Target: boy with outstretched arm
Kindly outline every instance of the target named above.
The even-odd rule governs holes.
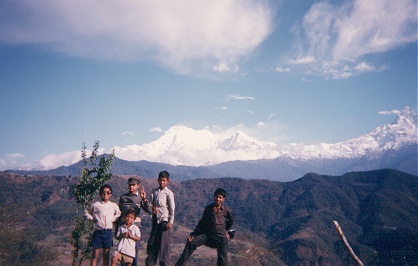
[[[135,258],[136,254],[136,244],[140,239],[141,235],[139,227],[134,224],[134,221],[136,217],[136,211],[133,209],[128,209],[124,214],[124,223],[119,227],[116,235],[116,239],[120,241],[114,255],[112,259],[112,266],[116,266],[117,261],[123,262],[127,266],[131,266]]]
[[[116,233],[119,226],[125,223],[124,219],[125,215],[124,214],[129,210],[134,210],[136,212],[134,223],[139,229],[141,225],[140,212],[141,207],[144,208],[142,201],[142,198],[146,196],[140,194],[145,193],[143,186],[141,191],[139,191],[140,185],[140,181],[138,177],[134,176],[129,178],[127,183],[128,187],[128,192],[120,196],[119,203],[119,207],[122,213],[122,215],[117,222],[116,227]],[[131,266],[137,266],[137,257],[140,243],[138,240],[136,243],[134,260]],[[121,264],[123,265],[123,261]]]
[[[195,249],[201,245],[205,245],[212,248],[217,248],[217,253],[218,257],[217,261],[217,265],[220,266],[228,265],[227,253],[228,251],[228,242],[234,235],[233,227],[235,223],[234,217],[231,211],[224,203],[226,196],[226,191],[219,187],[214,193],[214,202],[205,207],[203,215],[195,229],[190,235],[188,239],[185,247],[176,265],[181,266],[185,264],[192,254]]]
[[[147,252],[146,265],[155,265],[159,256],[160,265],[169,265],[170,257],[171,227],[172,228],[174,221],[174,215],[175,207],[174,194],[167,186],[170,181],[169,173],[166,170],[159,173],[158,179],[159,187],[152,190],[151,195],[151,200],[147,201],[145,194],[142,199],[146,210],[148,213],[152,213],[152,227],[150,237],[147,246]]]
[[[93,250],[93,254],[90,265],[92,266],[96,266],[99,254],[102,248],[103,265],[108,266],[109,264],[109,253],[110,249],[113,245],[113,224],[116,220],[121,214],[119,207],[116,203],[109,201],[112,194],[112,189],[110,185],[104,184],[99,190],[101,201],[94,202],[89,208],[85,210],[84,214],[86,218],[94,221],[94,226],[95,230],[93,234],[92,240]]]

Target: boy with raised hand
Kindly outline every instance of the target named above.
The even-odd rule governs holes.
[[[142,200],[146,195],[143,186],[140,192],[138,191],[140,187],[140,182],[139,178],[135,177],[130,177],[128,180],[128,192],[120,196],[119,203],[119,207],[122,213],[122,216],[117,223],[117,227],[116,232],[120,225],[124,224],[124,213],[130,210],[134,210],[136,214],[135,216],[136,218],[134,222],[136,226],[141,227],[140,211],[141,207],[144,208]],[[133,266],[137,266],[137,256],[140,244],[137,240],[135,249],[136,251],[135,258],[132,264]],[[123,266],[123,261],[122,264]]]
[[[112,259],[112,266],[116,266],[118,260],[126,266],[131,266],[134,261],[136,254],[136,244],[140,239],[141,235],[139,227],[133,223],[136,217],[136,211],[133,209],[128,209],[124,214],[124,219],[125,223],[120,226],[116,235],[116,239],[120,241],[114,255]]]
[[[195,229],[190,235],[188,239],[185,247],[176,265],[181,266],[189,259],[195,249],[200,246],[203,245],[213,248],[217,248],[217,253],[218,257],[217,262],[218,266],[228,265],[227,253],[228,251],[228,242],[234,235],[234,230],[232,229],[235,223],[234,217],[231,211],[224,203],[226,196],[226,191],[219,187],[214,193],[214,202],[205,207],[203,215]]]
[[[99,190],[101,201],[94,202],[89,208],[85,210],[84,214],[86,218],[94,221],[94,226],[95,230],[93,234],[92,240],[93,250],[93,254],[90,265],[92,266],[96,266],[99,254],[102,248],[103,265],[109,266],[109,253],[110,249],[113,245],[113,224],[116,220],[121,214],[119,207],[116,203],[109,201],[112,194],[112,189],[110,185],[104,184]]]
[[[171,231],[174,221],[174,215],[175,207],[174,194],[167,186],[170,181],[170,177],[168,171],[160,171],[158,178],[159,187],[152,190],[150,203],[146,198],[144,193],[143,201],[145,208],[143,209],[152,214],[152,228],[149,240],[147,246],[147,252],[146,265],[156,265],[159,256],[160,265],[169,265],[170,259],[170,253]]]

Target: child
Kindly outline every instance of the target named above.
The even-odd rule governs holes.
[[[120,196],[119,203],[119,207],[122,213],[121,218],[116,222],[116,234],[118,230],[118,227],[124,223],[125,212],[129,210],[135,210],[136,214],[136,218],[134,222],[137,227],[140,227],[141,223],[141,220],[139,216],[141,207],[144,208],[142,201],[142,198],[145,198],[145,193],[144,188],[139,192],[138,190],[140,186],[140,180],[136,177],[132,177],[128,179],[128,192]],[[135,258],[131,266],[137,266],[137,256],[140,244],[137,240],[135,251],[136,251]]]
[[[166,186],[170,183],[169,174],[166,170],[159,173],[158,179],[159,187],[152,190],[151,195],[151,202],[147,202],[145,192],[141,191],[144,197],[142,197],[146,213],[152,213],[152,228],[147,247],[147,252],[146,265],[155,265],[159,256],[160,265],[168,265],[170,260],[170,251],[171,231],[174,221],[174,214],[175,208],[174,193]]]
[[[205,207],[202,219],[198,223],[194,231],[190,234],[185,247],[176,265],[181,266],[189,259],[195,249],[201,245],[205,245],[212,248],[217,248],[217,253],[218,257],[217,261],[217,265],[228,265],[227,255],[228,249],[228,240],[234,237],[234,232],[233,228],[235,221],[234,217],[231,211],[224,203],[226,196],[226,191],[219,187],[214,193],[214,202]]]
[[[138,242],[141,236],[139,227],[133,223],[136,217],[136,210],[131,209],[124,212],[124,219],[125,223],[120,226],[116,235],[116,239],[120,241],[114,255],[112,259],[112,266],[116,266],[117,261],[125,262],[123,263],[127,266],[131,266],[133,262],[136,255],[136,251],[135,249],[137,240]]]
[[[109,265],[109,253],[110,249],[113,245],[113,224],[120,215],[121,213],[119,207],[116,203],[109,201],[112,193],[112,189],[110,185],[105,184],[101,186],[99,192],[101,197],[101,201],[98,201],[92,204],[91,207],[85,210],[85,217],[95,222],[94,226],[95,230],[93,234],[92,242],[93,248],[93,256],[91,260],[91,266],[96,266],[99,254],[102,248],[103,265]]]

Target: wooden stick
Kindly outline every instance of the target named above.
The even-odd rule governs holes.
[[[349,252],[351,256],[354,260],[357,266],[364,266],[364,265],[361,261],[356,255],[352,249],[342,231],[340,226],[339,225],[337,221],[333,221],[338,232],[345,246]]]

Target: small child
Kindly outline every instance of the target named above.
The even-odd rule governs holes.
[[[145,191],[143,185],[141,191],[137,191],[141,187],[139,178],[134,176],[128,179],[128,192],[120,196],[119,203],[119,207],[122,213],[122,215],[116,223],[116,234],[118,231],[118,227],[124,223],[125,212],[128,210],[133,209],[136,211],[136,218],[134,224],[139,227],[141,226],[140,211],[141,207],[144,209],[143,203],[141,198],[146,196]],[[137,256],[140,245],[140,241],[136,241],[136,255],[132,266],[138,266],[137,260]]]
[[[143,202],[144,210],[148,213],[152,213],[152,227],[150,237],[147,246],[147,256],[145,264],[147,265],[156,265],[159,256],[160,265],[169,265],[170,261],[170,251],[171,231],[174,221],[174,215],[175,207],[174,194],[167,186],[170,181],[169,173],[166,170],[159,173],[158,179],[159,187],[152,190],[151,195],[151,201],[147,202],[145,191],[141,191],[141,195]]]
[[[124,212],[124,218],[125,223],[120,226],[116,235],[116,239],[120,241],[112,259],[112,266],[116,266],[117,261],[123,262],[127,266],[131,266],[134,260],[136,253],[135,249],[136,245],[136,242],[140,240],[141,235],[139,227],[134,224],[136,217],[136,212],[133,208]]]
[[[95,230],[92,237],[93,253],[91,264],[92,266],[96,266],[99,254],[102,248],[103,265],[109,265],[109,255],[110,249],[113,245],[113,224],[116,220],[121,214],[119,207],[116,203],[109,201],[112,193],[112,189],[110,185],[104,184],[99,190],[101,200],[91,204],[91,207],[85,210],[84,214],[86,218],[94,221],[95,222],[94,226]]]

